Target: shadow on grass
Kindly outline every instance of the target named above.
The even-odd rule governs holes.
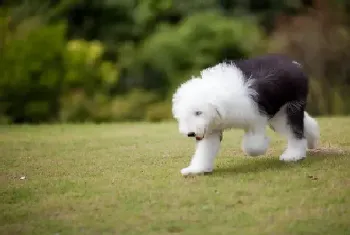
[[[217,167],[212,174],[212,176],[221,176],[229,174],[233,175],[251,173],[255,173],[269,171],[278,170],[278,171],[290,169],[297,167],[306,167],[311,164],[318,162],[345,155],[350,153],[346,151],[336,148],[322,148],[314,150],[309,150],[307,154],[307,158],[296,162],[286,162],[280,161],[278,157],[266,157],[262,156],[253,158],[247,156],[243,164],[237,165],[237,164],[227,167]]]

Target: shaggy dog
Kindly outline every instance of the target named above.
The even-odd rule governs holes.
[[[186,136],[196,138],[196,149],[189,166],[180,171],[184,175],[203,173],[213,171],[215,157],[218,153],[224,130],[232,128],[238,128],[244,130],[244,134],[242,142],[242,149],[248,156],[256,156],[265,154],[269,144],[269,139],[266,135],[266,125],[287,139],[287,146],[285,150],[280,156],[280,160],[287,161],[295,161],[305,158],[307,149],[315,148],[319,139],[319,127],[317,122],[305,112],[308,93],[308,78],[303,71],[299,63],[283,55],[266,55],[245,60],[227,61],[201,71],[200,77],[194,77],[181,85],[176,91],[173,96],[172,112],[179,125],[179,132]]]

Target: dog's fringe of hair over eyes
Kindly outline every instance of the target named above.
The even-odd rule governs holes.
[[[200,73],[201,77],[193,77],[180,85],[172,97],[173,106],[172,110],[174,118],[178,119],[182,110],[183,110],[193,102],[220,104],[216,109],[222,118],[233,115],[237,118],[241,118],[248,115],[243,113],[247,110],[250,114],[247,116],[251,116],[256,109],[256,105],[251,97],[257,96],[257,92],[253,89],[254,79],[245,79],[241,70],[236,67],[233,63],[220,63],[218,65],[205,69]],[[221,105],[236,105],[237,109],[231,109],[227,112],[223,112],[229,108],[221,108]],[[230,100],[230,104],[225,101]],[[214,89],[217,92],[213,92]]]

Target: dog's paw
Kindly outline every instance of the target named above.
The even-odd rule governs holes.
[[[248,155],[253,157],[265,154],[269,146],[270,141],[269,137],[268,137],[264,135],[253,135],[249,133],[248,135],[248,133],[244,135],[241,147],[244,153]]]
[[[288,149],[280,156],[280,159],[281,161],[292,162],[298,161],[303,159],[306,158],[306,153],[305,151],[301,151]]]
[[[206,169],[193,167],[189,166],[190,167],[183,168],[181,171],[181,173],[183,176],[194,175],[209,173],[213,172],[212,171],[212,169]]]

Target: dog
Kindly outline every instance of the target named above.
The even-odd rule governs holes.
[[[287,139],[287,147],[278,159],[285,161],[297,161],[305,158],[307,150],[316,148],[320,137],[319,123],[305,111],[309,87],[309,80],[300,63],[284,55],[276,54],[268,54],[246,59],[224,61],[201,71],[198,77],[194,76],[179,86],[172,96],[172,114],[178,125],[180,133],[188,137],[196,138],[196,149],[188,167],[182,169],[181,174],[186,175],[213,172],[215,158],[219,151],[224,131],[232,128],[244,130],[244,134],[241,147],[244,153],[250,156],[257,156],[265,154],[269,146],[270,140],[266,133],[266,126],[270,126],[272,130],[276,132]]]

